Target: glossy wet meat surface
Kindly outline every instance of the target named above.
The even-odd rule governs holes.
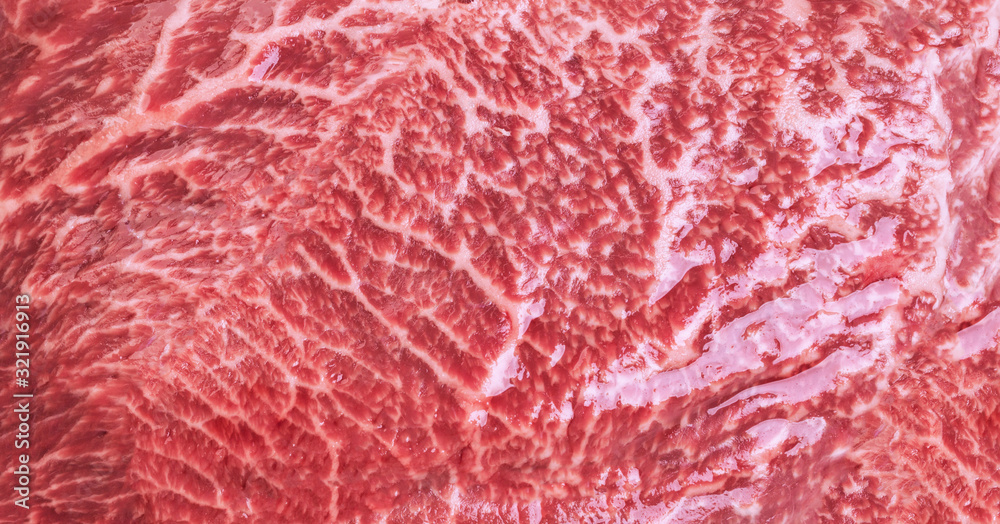
[[[0,1],[0,296],[32,295],[33,368],[32,509],[0,510],[1,521],[64,522],[995,522],[1000,500],[1000,379],[998,375],[1000,220],[998,6],[990,2],[884,4],[877,2],[390,1],[46,2]],[[0,397],[15,393],[12,358],[0,360]],[[2,347],[13,346],[14,328],[0,324]],[[5,466],[17,459],[11,445],[0,448]],[[2,425],[0,442],[13,442],[13,428]]]

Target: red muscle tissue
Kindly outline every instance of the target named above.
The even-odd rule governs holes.
[[[936,1],[336,0],[0,0],[0,399],[0,522],[69,523],[996,523],[1000,504],[1000,60],[997,0]]]

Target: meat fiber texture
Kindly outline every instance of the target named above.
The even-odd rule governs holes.
[[[1,522],[278,523],[739,523],[997,522],[1000,505],[1000,168],[998,4],[990,1],[563,1],[167,0],[158,2],[1,0],[0,7],[0,399]],[[30,397],[30,507],[14,505],[18,456],[14,393]],[[30,385],[15,383],[15,296],[30,294]]]

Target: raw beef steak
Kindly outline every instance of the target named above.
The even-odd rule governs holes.
[[[768,1],[240,0],[0,0],[0,348],[2,522],[403,523],[997,522],[1000,505],[1000,249],[999,4],[995,2]]]

